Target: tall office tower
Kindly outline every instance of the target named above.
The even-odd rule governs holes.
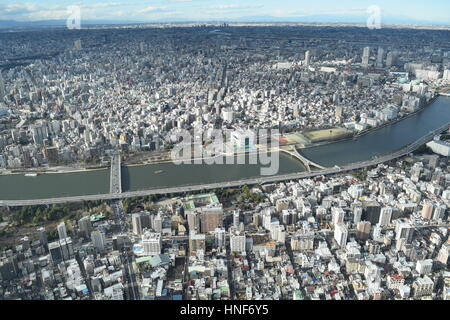
[[[366,201],[368,202],[364,202],[363,209],[364,207],[363,213],[362,220],[366,221],[370,221],[372,225],[378,224],[381,211],[381,207],[379,203],[375,201]]]
[[[345,247],[347,243],[348,234],[348,230],[346,226],[342,224],[337,224],[339,225],[336,225],[334,233],[334,238],[340,247]]]
[[[1,102],[6,94],[6,90],[3,77],[1,70],[0,71],[0,100]]]
[[[105,248],[106,241],[104,233],[99,231],[93,231],[91,234],[91,240],[93,244],[94,247],[96,248],[97,252],[104,252]]]
[[[60,243],[57,241],[53,242],[48,244],[48,245],[51,258],[53,264],[55,265],[60,263],[63,259]]]
[[[226,241],[226,232],[224,228],[216,228],[214,232],[215,239],[215,243],[217,247],[225,247]]]
[[[305,66],[309,66],[311,61],[311,55],[310,51],[306,51],[305,53],[305,57],[304,64]]]
[[[433,216],[434,206],[432,202],[430,201],[425,201],[421,214],[423,219],[431,220]]]
[[[60,249],[62,254],[63,260],[67,261],[73,258],[74,256],[73,244],[71,238],[69,237],[65,239],[62,239],[59,241],[60,245]]]
[[[379,68],[382,68],[384,65],[383,61],[384,59],[384,49],[381,47],[379,47],[378,50],[377,58],[377,62],[376,66]]]
[[[353,210],[354,216],[354,222],[355,224],[361,221],[362,215],[363,214],[363,210],[362,205],[357,205],[359,206],[355,206]]]
[[[237,228],[239,227],[240,219],[240,212],[239,210],[235,210],[233,213],[233,226]]]
[[[357,223],[357,236],[356,234],[357,239],[364,241],[369,239],[370,235],[371,227],[371,223],[367,221],[362,221]]]
[[[90,236],[92,231],[93,230],[92,225],[90,218],[90,216],[85,216],[78,221],[79,230],[83,237],[87,239],[89,239]]]
[[[152,256],[159,255],[161,252],[161,246],[162,242],[161,235],[160,233],[154,233],[147,231],[146,230],[142,236],[142,245],[144,250],[144,254],[148,256]]]
[[[383,226],[387,226],[390,224],[392,216],[393,210],[391,207],[383,207],[381,210],[379,221],[379,223],[383,228]]]
[[[141,215],[140,213],[136,213],[132,215],[132,229],[134,234],[137,235],[141,235],[142,233]]]
[[[39,240],[41,245],[45,247],[47,247],[48,243],[47,235],[46,233],[46,229],[43,227],[41,227],[37,229],[39,236]]]
[[[74,42],[74,46],[77,51],[80,51],[82,48],[81,44],[81,40],[77,40]]]
[[[364,67],[368,67],[369,66],[370,56],[370,47],[365,47],[363,51],[362,60],[362,64]]]
[[[145,53],[145,43],[144,42],[140,42],[140,53],[143,54]]]
[[[141,234],[143,230],[147,228],[147,229],[151,229],[154,216],[150,212],[146,211],[140,213],[140,218],[141,230]]]
[[[57,227],[58,237],[59,235],[59,240],[61,240],[67,238],[67,230],[64,222],[61,222]]]
[[[392,52],[387,53],[386,66],[389,68],[393,66],[397,63],[397,57],[396,53]]]
[[[154,219],[153,223],[153,227],[154,231],[158,233],[162,232],[162,218],[159,212],[158,212],[157,216]]]
[[[236,231],[231,231],[230,234],[230,246],[231,252],[236,252],[238,253],[245,252],[246,248],[245,247],[246,243],[246,239],[245,235],[243,235]]]
[[[343,209],[341,208],[333,207],[332,210],[332,221],[333,225],[335,225],[342,224],[344,221],[345,213]]]

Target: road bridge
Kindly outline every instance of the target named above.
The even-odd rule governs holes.
[[[351,171],[375,166],[407,155],[414,151],[422,145],[432,140],[434,136],[446,131],[449,127],[450,123],[447,124],[435,130],[413,143],[404,147],[397,151],[365,161],[345,165],[341,167],[337,166],[316,171],[296,173],[276,176],[259,177],[234,181],[188,186],[182,186],[167,188],[162,188],[138,191],[94,195],[32,200],[6,200],[0,201],[0,206],[16,206],[39,205],[56,204],[72,202],[92,201],[99,200],[113,200],[154,195],[165,195],[215,189],[219,189],[237,187],[241,187],[245,185],[254,185],[268,183],[272,183],[309,178],[328,175],[339,174]]]
[[[306,158],[299,153],[295,145],[290,145],[292,146],[286,146],[280,147],[280,151],[286,152],[287,153],[301,161],[305,166],[306,167],[308,172],[311,172],[311,166],[313,166],[319,169],[325,170],[327,168],[325,167],[320,165]]]
[[[113,153],[111,157],[110,179],[110,193],[113,194],[118,194],[122,193],[121,176],[121,158],[120,154],[116,153]]]

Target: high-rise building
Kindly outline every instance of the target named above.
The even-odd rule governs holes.
[[[215,241],[215,245],[218,247],[225,247],[226,241],[226,232],[224,228],[216,228],[215,232],[214,230]]]
[[[42,145],[44,144],[44,140],[47,139],[48,135],[48,131],[46,126],[44,125],[36,125],[31,129],[34,143],[38,145]]]
[[[200,232],[200,214],[196,211],[190,211],[186,213],[186,219],[188,223],[188,227],[190,231]]]
[[[386,66],[389,68],[395,65],[396,65],[397,61],[397,57],[396,53],[392,52],[387,53]]]
[[[396,232],[396,240],[405,239],[406,243],[412,242],[411,241],[414,235],[414,228],[408,223],[402,223],[397,225],[395,230]]]
[[[140,42],[140,54],[144,54],[145,52],[145,43],[144,42]]]
[[[416,271],[421,275],[426,275],[432,272],[433,262],[433,260],[429,259],[425,260],[420,260],[416,262]]]
[[[422,218],[427,220],[431,220],[433,217],[434,206],[432,202],[430,201],[425,201],[421,214]]]
[[[89,239],[92,231],[93,231],[92,224],[90,218],[90,216],[85,216],[78,221],[79,230],[81,234],[84,238]]]
[[[72,238],[68,237],[64,239],[59,240],[61,253],[64,261],[67,261],[73,258],[74,256],[73,244],[71,239]]]
[[[332,210],[332,221],[333,225],[342,224],[344,221],[345,213],[343,209],[341,208],[333,207]]]
[[[81,43],[81,39],[80,41],[79,39],[75,41],[74,44],[74,48],[78,51],[80,51],[82,48]]]
[[[245,235],[241,234],[238,231],[232,230],[230,232],[230,244],[231,252],[236,252],[238,253],[245,252],[246,248],[246,239]]]
[[[364,241],[368,239],[369,239],[370,235],[371,227],[371,223],[367,221],[362,221],[357,223],[357,236],[356,234],[357,239]]]
[[[0,71],[0,102],[1,102],[6,94],[6,90],[4,81],[1,69]]]
[[[142,235],[142,245],[144,250],[144,254],[148,256],[152,256],[161,254],[162,241],[161,234],[159,233],[154,233],[147,231]]]
[[[63,261],[63,255],[62,257],[61,247],[59,241],[55,241],[48,244],[49,251],[52,262],[54,265],[58,264]]]
[[[363,51],[362,60],[362,64],[364,67],[368,67],[369,66],[370,56],[370,47],[365,47]]]
[[[239,227],[240,219],[240,212],[239,210],[235,210],[233,213],[233,226],[237,228]]]
[[[362,216],[363,212],[363,209],[361,205],[357,205],[359,206],[355,206],[353,210],[354,216],[354,221],[353,221],[355,224],[361,221]]]
[[[348,230],[346,226],[342,224],[339,224],[335,226],[334,234],[334,238],[340,247],[345,247],[347,243],[348,234]]]
[[[377,62],[376,66],[379,68],[382,68],[384,65],[383,61],[384,59],[384,49],[381,47],[378,48],[377,58]]]
[[[140,213],[136,213],[132,215],[132,229],[134,234],[137,235],[141,235],[142,233],[142,232],[141,215]]]
[[[67,238],[67,232],[66,227],[64,222],[60,222],[62,223],[58,224],[57,229],[58,235],[60,240]]]
[[[105,248],[106,242],[105,236],[103,232],[99,231],[96,230],[91,233],[91,240],[93,244],[94,247],[96,248],[97,252],[104,252]]]
[[[447,211],[447,206],[444,204],[443,204],[436,207],[435,207],[433,216],[433,220],[437,221],[438,220],[444,219],[446,211]]]
[[[310,51],[306,51],[305,53],[305,57],[304,64],[305,66],[309,66],[311,61],[311,55]]]
[[[162,230],[162,218],[160,212],[158,212],[158,213],[154,219],[153,224],[153,228],[155,232],[160,233]]]
[[[393,211],[392,207],[383,207],[381,210],[380,214],[379,225],[383,227],[384,226],[388,226],[391,222],[392,215]]]
[[[372,225],[378,224],[380,216],[381,212],[381,207],[379,203],[375,201],[366,201],[368,202],[364,202],[364,208],[362,218],[362,220],[371,222]]]

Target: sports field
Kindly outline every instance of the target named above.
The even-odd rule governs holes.
[[[351,135],[350,131],[344,128],[331,128],[333,129],[314,130],[316,131],[303,132],[302,134],[307,138],[313,143],[316,143],[326,141],[331,141],[341,139]]]

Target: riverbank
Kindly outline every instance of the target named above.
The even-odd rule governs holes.
[[[364,130],[349,137],[347,137],[337,140],[322,142],[311,144],[303,147],[298,149],[307,149],[325,146],[331,144],[354,140],[358,139],[364,136],[382,129],[388,126],[394,125],[409,118],[414,116],[423,111],[433,104],[439,97],[441,95],[437,95],[431,99],[426,105],[413,112],[399,118],[386,122],[379,126]]]
[[[81,168],[73,168],[69,167],[62,169],[63,168],[58,169],[54,168],[39,168],[32,170],[4,170],[0,171],[0,176],[15,175],[38,174],[36,175],[57,174],[74,173],[87,172],[103,170],[104,170],[110,167],[108,166],[95,166],[97,167]]]

